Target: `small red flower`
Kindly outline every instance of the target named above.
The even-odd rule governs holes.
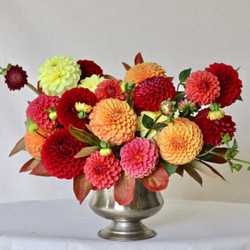
[[[145,80],[140,83],[135,87],[134,96],[134,100],[136,109],[139,113],[142,111],[152,111],[154,112],[159,110],[161,102],[168,99],[169,97],[172,101],[174,98],[176,93],[175,88],[173,84],[168,78],[162,77],[154,77]]]
[[[80,80],[86,78],[86,77],[90,77],[94,74],[101,76],[103,76],[103,71],[100,66],[95,63],[94,61],[86,60],[78,60],[77,62],[80,66],[81,71],[82,73],[80,79]]]
[[[211,109],[207,108],[202,110],[196,115],[196,116],[193,121],[199,126],[202,132],[203,136],[204,144],[208,146],[210,146],[208,145],[214,146],[221,142],[222,138],[221,137],[221,132],[224,136],[228,132],[231,138],[233,137],[236,130],[235,126],[236,124],[232,121],[231,116],[226,115],[222,118],[219,120],[215,120],[213,121],[207,118],[209,110]]]
[[[78,116],[78,112],[75,107],[76,102],[84,103],[88,105],[95,106],[97,99],[95,95],[88,89],[82,88],[74,88],[72,89],[67,91],[63,94],[59,100],[57,108],[57,115],[60,123],[67,128],[70,124],[78,128],[83,129],[85,128],[85,124],[89,121],[87,118],[80,119]]]
[[[85,163],[85,158],[83,157],[79,158],[75,158],[75,156],[82,148],[87,146],[88,144],[83,143],[74,138],[66,129],[61,129],[48,137],[43,145],[41,152],[41,159],[42,163],[48,172],[52,175],[58,178],[72,179],[74,177],[82,173],[83,171],[83,167]]]
[[[19,90],[23,87],[28,83],[27,76],[28,78],[26,71],[23,70],[21,66],[17,65],[13,66],[12,64],[11,67],[7,70],[7,74],[5,76],[5,81],[9,89],[13,91],[15,90]]]
[[[220,94],[215,100],[216,103],[220,103],[222,108],[223,107],[228,106],[235,102],[240,96],[241,92],[242,85],[242,81],[238,78],[238,73],[232,66],[221,63],[215,63],[211,65],[205,70],[213,74],[218,78],[220,85],[221,89]]]

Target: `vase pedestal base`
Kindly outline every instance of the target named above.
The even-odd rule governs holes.
[[[107,227],[106,228],[99,231],[98,234],[101,238],[117,241],[130,241],[141,240],[151,238],[155,236],[156,232],[152,230],[147,228],[141,221],[129,221],[123,220],[125,221],[114,221]]]

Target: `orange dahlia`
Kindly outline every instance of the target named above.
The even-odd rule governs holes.
[[[39,134],[35,133],[31,133],[27,131],[24,138],[25,142],[26,151],[30,153],[30,155],[36,159],[39,159],[41,155],[40,151],[41,151],[43,145],[46,139],[44,139],[50,136],[54,131],[55,133],[55,129],[51,130],[44,130],[40,129],[37,131]],[[40,133],[42,135],[39,135]]]
[[[90,119],[90,126],[92,127],[94,134],[102,140],[111,142],[120,145],[124,142],[133,139],[136,131],[137,125],[137,119],[135,114],[132,108],[126,102],[116,99],[110,98],[108,99],[103,99],[94,107],[92,112],[89,117]]]
[[[181,165],[186,164],[194,160],[201,150],[203,145],[203,136],[201,131],[197,125],[193,122],[186,118],[175,118],[174,123],[169,123],[163,130],[159,132],[157,139],[157,145],[159,146],[160,152],[161,157],[168,162],[175,165]]]
[[[150,62],[146,62],[144,63],[138,64],[130,68],[127,72],[124,78],[124,81],[127,82],[132,82],[137,84],[141,82],[146,79],[154,77],[165,76],[165,70],[159,65],[155,63]]]

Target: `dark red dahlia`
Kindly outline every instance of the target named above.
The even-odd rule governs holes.
[[[215,75],[218,79],[219,80],[221,89],[219,97],[216,98],[214,102],[219,103],[221,104],[221,108],[232,104],[233,103],[240,97],[242,85],[242,81],[238,78],[238,73],[232,66],[223,64],[223,63],[215,63],[211,65],[205,70]]]
[[[71,179],[76,176],[82,173],[85,162],[85,158],[83,157],[79,158],[75,158],[75,156],[82,148],[87,146],[87,144],[81,142],[76,139],[65,129],[61,129],[50,135],[47,139],[43,145],[41,152],[41,159],[42,163],[48,172],[52,175],[58,178],[63,179]]]
[[[152,77],[154,78],[150,78],[143,81],[135,87],[134,96],[134,101],[135,107],[139,114],[142,110],[147,111],[152,111],[154,112],[159,110],[161,102],[168,99],[169,97],[172,101],[174,98],[176,93],[175,88],[172,82],[168,79],[164,77]]]
[[[228,132],[231,138],[233,137],[236,130],[235,126],[236,124],[232,121],[231,116],[225,115],[222,119],[213,121],[207,118],[208,112],[211,110],[208,108],[201,110],[196,116],[193,121],[199,126],[202,132],[203,136],[204,144],[208,146],[214,146],[221,142],[222,138],[221,137],[221,132],[224,136]]]
[[[28,84],[27,75],[26,71],[23,70],[21,66],[17,65],[13,66],[12,64],[7,71],[7,72],[5,76],[5,81],[8,86],[9,89],[14,91],[15,90],[20,90],[24,85]]]
[[[94,74],[98,75],[103,76],[103,71],[100,66],[95,63],[94,61],[86,60],[79,60],[76,62],[80,65],[81,73],[82,71],[80,79],[83,79],[87,77],[91,77]]]
[[[123,101],[126,100],[126,94],[122,91],[120,86],[121,84],[122,83],[116,80],[106,80],[98,84],[97,88],[95,91],[95,93],[99,101],[100,100],[109,98],[113,98],[118,99]]]
[[[85,124],[89,122],[88,118],[79,119],[78,114],[79,112],[75,109],[75,104],[78,102],[87,104],[92,106],[92,107],[96,105],[97,100],[96,96],[88,89],[82,88],[74,88],[67,91],[63,94],[59,100],[57,108],[57,115],[60,123],[67,129],[70,124],[78,128],[83,129],[85,128]]]
[[[45,110],[51,110],[51,112],[54,108],[56,109],[59,98],[54,96],[48,96],[44,94],[42,94],[35,99],[31,102],[30,102],[28,107],[26,111],[26,116],[28,121],[29,120],[31,116],[32,117],[34,121],[39,127],[41,129],[47,130],[48,129],[54,129],[58,124],[58,119],[53,120],[48,118],[49,112]]]

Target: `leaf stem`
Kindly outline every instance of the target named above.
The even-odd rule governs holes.
[[[197,156],[198,157],[204,156],[208,154],[209,153],[211,153],[214,149],[222,144],[222,142],[219,143],[210,149],[211,150],[205,151],[206,152],[202,154]]]
[[[34,86],[29,83],[25,84],[38,95],[40,96],[41,94]]]
[[[37,131],[36,132],[37,134],[45,139],[46,139],[48,138]]]

